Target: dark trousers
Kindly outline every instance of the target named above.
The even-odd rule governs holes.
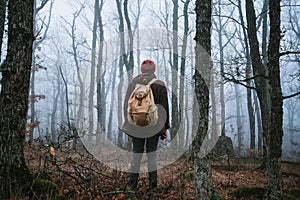
[[[131,163],[131,169],[130,180],[129,185],[130,183],[131,187],[136,188],[138,180],[140,168],[140,162],[141,162],[144,151],[145,145],[146,147],[146,153],[148,161],[149,181],[149,185],[152,189],[153,188],[157,187],[157,161],[156,152],[158,144],[159,139],[159,135],[158,134],[148,138],[138,138],[134,137],[132,138],[133,148],[133,155]]]

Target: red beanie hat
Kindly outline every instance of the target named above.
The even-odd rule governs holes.
[[[154,62],[151,60],[144,60],[141,65],[141,72],[144,73],[154,73],[155,71],[156,66]]]

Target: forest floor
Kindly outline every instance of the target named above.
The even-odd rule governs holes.
[[[43,147],[39,145],[31,145],[25,144],[25,155],[26,161],[30,169],[42,178],[50,180],[58,186],[59,192],[69,199],[111,199],[115,200],[120,199],[164,199],[168,200],[185,199],[194,199],[194,191],[192,165],[191,159],[187,157],[180,158],[177,162],[158,170],[158,189],[155,191],[148,191],[148,179],[146,173],[142,173],[139,179],[138,191],[134,192],[125,189],[129,174],[111,169],[95,159],[83,148],[72,149],[64,147],[53,150],[49,147]],[[261,188],[267,187],[267,175],[265,170],[259,169],[261,162],[258,158],[235,158],[227,160],[221,158],[212,160],[212,179],[215,190],[222,198],[218,199],[262,199],[258,195]],[[299,192],[300,182],[300,163],[291,163],[283,162],[281,171],[282,173],[282,184],[283,192],[294,188]],[[258,187],[258,192],[250,191],[250,194],[244,193],[240,197],[234,196],[232,192],[237,189],[245,186],[248,188]]]

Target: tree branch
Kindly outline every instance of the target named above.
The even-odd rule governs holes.
[[[41,9],[43,9],[48,2],[50,0],[42,0],[41,3],[41,5],[40,6],[36,8],[36,12],[38,13]]]
[[[235,78],[234,77],[233,75],[228,73],[227,75],[231,76],[230,77],[230,78],[225,76],[225,73],[224,76],[223,75],[225,81],[232,82],[236,84],[239,84],[247,88],[256,90],[256,87],[245,85],[247,84],[241,83],[243,82],[247,82],[247,80],[250,80],[256,78],[254,77],[248,78],[243,80],[239,80]]]
[[[283,96],[283,99],[286,99],[294,97],[298,95],[300,95],[300,91],[298,92],[287,96]]]
[[[287,52],[282,52],[278,55],[281,56],[292,54],[300,54],[300,51],[285,51]]]
[[[236,83],[234,84],[238,84],[250,89],[257,90],[255,87],[251,86],[249,86],[243,83],[236,79],[233,79],[225,78],[226,81]]]
[[[238,81],[241,82],[245,82],[256,79],[256,78],[260,78],[261,77],[266,79],[270,79],[268,77],[262,74],[258,75],[254,75],[254,76],[242,79],[239,80],[234,78],[234,76],[230,73],[225,73],[224,71],[224,76],[223,74],[224,79],[231,79],[225,76],[227,75],[232,77],[230,78],[236,80],[232,82]]]

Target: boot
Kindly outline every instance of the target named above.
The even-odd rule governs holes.
[[[128,183],[128,185],[132,190],[136,190],[137,189],[138,181],[139,173],[131,173],[130,175],[130,179]]]
[[[157,188],[157,171],[151,171],[153,172],[149,172],[149,185],[150,189],[154,189]]]

